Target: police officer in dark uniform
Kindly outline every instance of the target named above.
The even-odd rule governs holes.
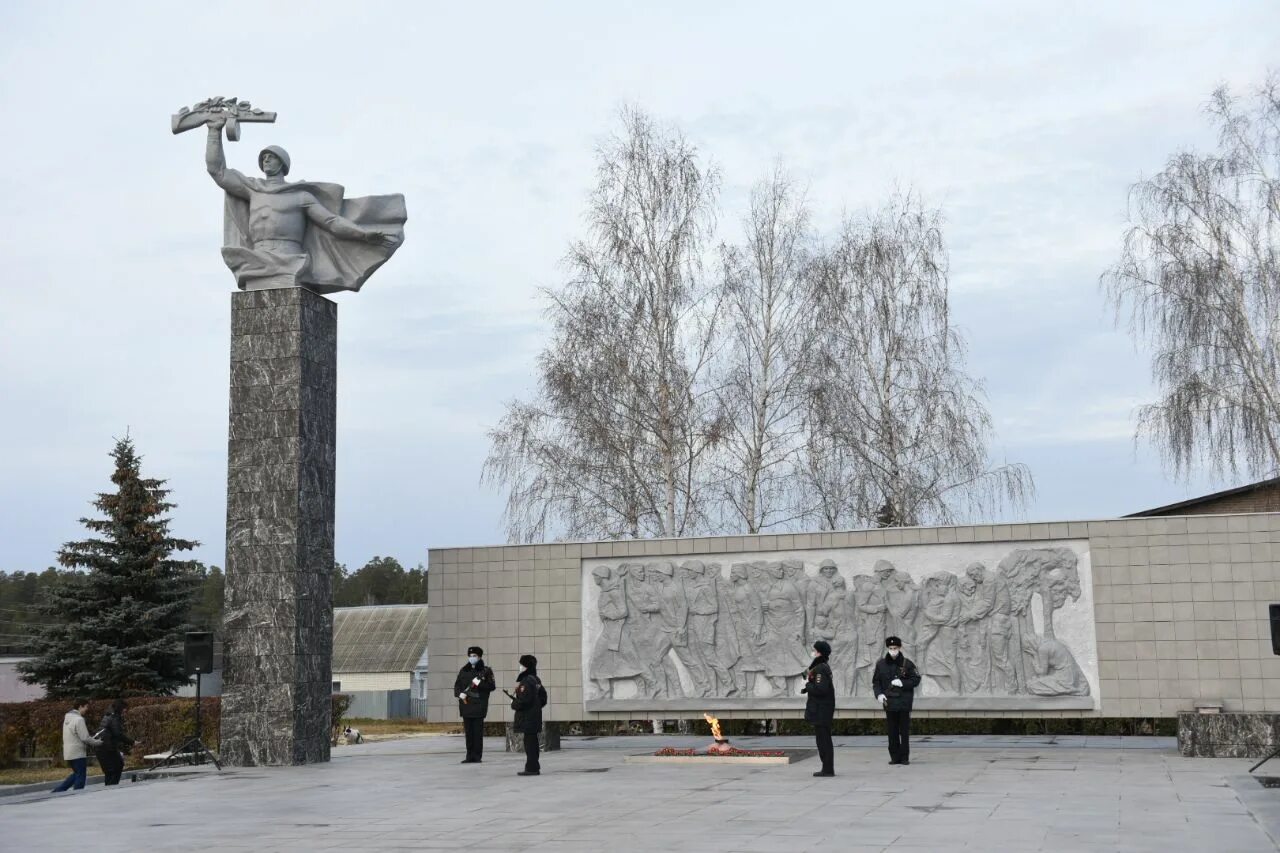
[[[531,654],[524,654],[519,659],[520,670],[515,693],[512,697],[511,707],[515,712],[513,719],[513,731],[523,733],[526,758],[525,770],[518,772],[518,776],[540,776],[539,747],[539,733],[542,728],[542,709],[547,703],[547,694],[537,674],[537,658]]]
[[[801,692],[807,696],[805,718],[813,727],[822,769],[812,775],[816,777],[834,777],[833,760],[832,726],[835,707],[835,693],[832,678],[832,672],[828,663],[831,652],[831,646],[824,640],[817,640],[813,646],[813,659],[808,669],[806,682]]]
[[[483,662],[483,650],[478,646],[472,646],[468,648],[468,663],[461,668],[455,681],[454,692],[458,699],[460,715],[463,721],[466,750],[466,756],[461,764],[480,763],[482,759],[484,723],[488,708],[489,694],[497,688],[492,670]]]
[[[902,655],[902,641],[894,635],[886,639],[887,654],[877,662],[873,678],[873,691],[885,709],[888,733],[888,747],[891,759],[889,764],[909,765],[909,741],[910,719],[914,690],[920,683],[921,677],[914,663]]]

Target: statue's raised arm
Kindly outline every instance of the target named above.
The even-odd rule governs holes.
[[[268,145],[257,156],[264,178],[249,177],[227,166],[222,137],[224,127],[229,141],[238,141],[240,122],[273,122],[276,115],[252,108],[246,100],[212,98],[173,116],[171,126],[175,134],[204,125],[209,129],[205,155],[207,172],[225,193],[223,257],[242,290],[300,286],[324,293],[345,290],[358,291],[368,277],[392,255],[403,241],[403,227],[407,217],[402,194],[347,198],[341,185],[308,181],[287,182],[292,160],[283,148]]]
[[[228,168],[222,142],[222,130],[225,125],[225,118],[215,118],[207,121],[208,135],[205,156],[207,170],[214,182],[226,192],[243,199],[249,200],[249,189],[245,181],[245,176],[237,170]]]

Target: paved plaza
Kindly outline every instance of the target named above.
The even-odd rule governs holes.
[[[461,736],[426,736],[335,749],[332,763],[309,767],[235,770],[52,796],[43,793],[0,797],[0,851],[348,850],[589,851],[949,851],[1269,851],[1280,837],[1280,789],[1267,789],[1243,775],[1252,761],[1181,758],[1171,738],[1055,738],[921,737],[914,741],[910,767],[890,767],[880,738],[837,738],[835,779],[816,779],[814,758],[788,766],[758,768],[626,765],[625,756],[666,746],[702,746],[705,737],[565,738],[565,748],[544,758],[541,778],[518,778],[523,756],[502,753],[499,739],[488,739],[484,764],[460,767]],[[806,738],[734,738],[741,747],[811,746]]]

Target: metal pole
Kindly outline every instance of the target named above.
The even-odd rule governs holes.
[[[197,686],[195,716],[195,739],[202,744],[201,717],[201,672],[197,669]],[[203,763],[203,755],[198,750],[194,763]]]

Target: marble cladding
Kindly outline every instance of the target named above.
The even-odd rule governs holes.
[[[541,752],[554,751],[560,750],[560,732],[558,723],[551,721],[544,721],[544,725],[538,736]],[[505,726],[505,752],[524,753],[524,733],[514,731],[513,723],[507,722]]]
[[[305,289],[292,288],[233,293],[228,470],[224,661],[221,757],[232,766],[289,765],[328,761],[330,747],[332,607],[330,574],[333,563],[336,409],[336,304]]]
[[[1245,758],[1260,758],[1280,747],[1280,714],[1268,713],[1209,713],[1187,712],[1178,714],[1178,746],[1182,755],[1189,757]]]

